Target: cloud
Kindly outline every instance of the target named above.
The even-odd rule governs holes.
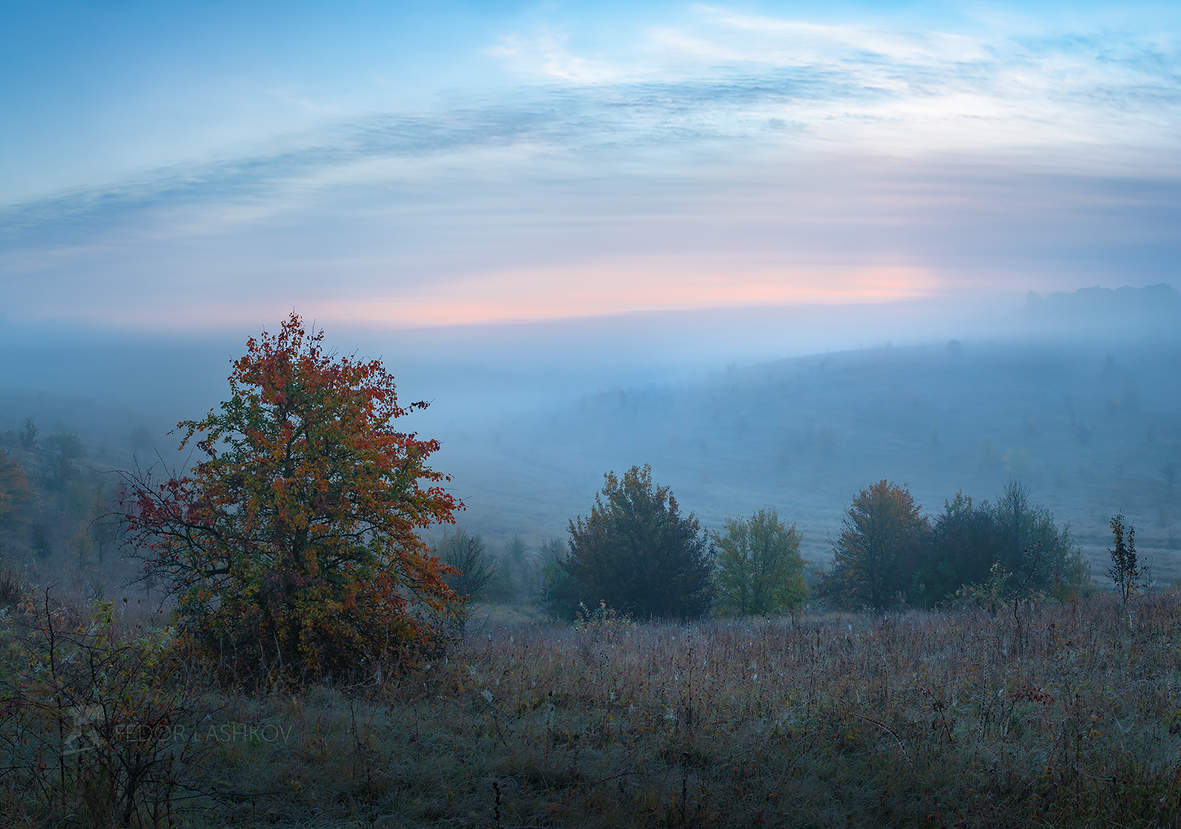
[[[591,158],[608,175],[631,162],[677,171],[689,156],[704,172],[728,154],[764,160],[768,150],[791,154],[802,152],[885,153],[914,157],[933,154],[992,157],[1009,153],[1042,153],[1044,163],[1095,167],[1152,166],[1177,154],[1181,124],[1181,58],[1175,39],[1155,33],[959,34],[827,23],[743,13],[700,4],[688,18],[638,32],[639,45],[622,53],[576,54],[563,33],[551,28],[506,35],[487,51],[536,84],[503,91],[477,105],[417,113],[395,112],[335,117],[317,130],[271,142],[260,151],[151,171],[107,186],[75,190],[0,208],[0,240],[10,245],[70,243],[167,214],[152,232],[203,224],[212,229],[289,210],[363,170],[380,181],[414,190],[439,158],[477,178],[491,173],[481,165],[489,148],[509,149],[540,162],[540,175],[571,175],[570,169],[556,170],[556,162]],[[218,206],[217,219],[192,220],[191,207]]]
[[[1110,148],[1104,155],[1135,155],[1146,148],[1175,149],[1181,128],[1181,55],[1176,37],[1155,31],[1055,30],[1033,33],[1026,28],[986,28],[968,33],[911,30],[902,26],[826,23],[741,12],[700,4],[688,18],[648,28],[635,47],[596,64],[600,78],[612,80],[600,94],[635,93],[655,85],[709,92],[693,102],[703,114],[712,106],[729,114],[739,106],[778,110],[760,114],[807,125],[820,140],[852,147],[879,147],[898,154],[974,150]],[[811,108],[808,97],[784,99],[777,86],[784,77],[826,78],[830,83]],[[549,35],[542,35],[528,52],[541,53]],[[536,81],[552,79],[554,74],[534,66]],[[530,43],[525,35],[513,35],[514,44]],[[517,63],[517,71],[528,71],[530,64]]]
[[[896,62],[969,61],[987,59],[989,52],[977,38],[944,32],[915,32],[854,25],[821,24],[807,21],[760,15],[744,14],[713,6],[699,5],[694,7],[706,23],[723,29],[723,38],[732,44],[732,54],[746,55],[745,59],[780,63],[786,60],[818,62],[871,56]]]
[[[567,49],[568,36],[544,28],[539,34],[529,37],[510,35],[503,37],[498,44],[487,49],[486,53],[505,62],[512,70],[524,75],[577,84],[600,84],[618,80],[618,74],[608,63],[593,58],[575,55]]]
[[[1181,218],[1181,65],[1175,41],[1152,32],[1016,32],[997,27],[967,35],[756,16],[700,5],[689,17],[619,35],[627,49],[606,42],[579,50],[555,28],[504,35],[487,52],[518,74],[515,83],[465,102],[455,97],[431,110],[351,114],[235,155],[159,169],[109,184],[0,207],[0,271],[16,313],[85,313],[133,321],[147,309],[167,320],[207,315],[229,291],[248,315],[301,298],[339,314],[460,321],[837,297],[872,299],[883,291],[907,294],[1040,280],[1049,289],[1116,275],[1123,266],[1151,276],[1180,252],[1174,229]],[[908,274],[906,285],[866,281],[869,273]]]
[[[437,161],[475,176],[486,175],[485,152],[517,148],[526,164],[539,157],[550,170],[555,160],[575,161],[587,155],[619,157],[620,151],[666,150],[708,140],[742,140],[758,134],[767,121],[760,108],[779,108],[791,102],[849,101],[881,94],[876,90],[853,87],[831,73],[785,70],[758,75],[732,74],[716,78],[610,84],[595,89],[552,87],[507,97],[503,104],[420,115],[392,113],[340,119],[317,131],[280,141],[268,152],[154,170],[108,186],[70,190],[50,197],[0,208],[0,240],[12,246],[73,243],[133,225],[148,233],[144,218],[165,215],[165,222],[151,223],[151,232],[198,232],[185,212],[194,207],[217,206],[217,219],[206,224],[210,229],[267,216],[274,210],[291,210],[318,196],[324,187],[347,180],[358,170],[414,190],[423,189]]]

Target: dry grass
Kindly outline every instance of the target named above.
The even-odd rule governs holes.
[[[1177,826],[1181,805],[1181,599],[1173,593],[1140,599],[1135,633],[1128,632],[1114,601],[1102,596],[1074,606],[1047,605],[1032,612],[1019,645],[1012,619],[973,612],[886,616],[833,615],[803,620],[642,626],[600,625],[581,632],[565,626],[517,624],[488,627],[428,669],[365,699],[328,688],[298,697],[225,700],[219,722],[277,725],[287,737],[212,741],[190,783],[201,793],[184,812],[195,825],[386,826],[591,826],[1070,825]]]
[[[882,616],[834,615],[788,620],[633,626],[599,613],[578,627],[522,621],[510,614],[488,612],[449,656],[385,688],[317,689],[296,695],[227,696],[210,691],[196,674],[178,678],[187,718],[171,721],[186,749],[169,761],[175,797],[165,812],[176,826],[471,826],[496,827],[940,825],[944,826],[1181,826],[1181,594],[1138,598],[1131,633],[1115,599],[1101,596],[1072,605],[1047,604],[1026,613],[1019,642],[1014,618],[970,611]],[[8,771],[0,777],[0,809],[16,826],[88,825],[68,800],[20,788]]]

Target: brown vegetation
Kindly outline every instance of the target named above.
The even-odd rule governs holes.
[[[176,825],[578,826],[1079,825],[1155,826],[1175,824],[1181,811],[1181,597],[1174,593],[1137,597],[1131,633],[1114,596],[1030,607],[1019,629],[1008,616],[972,610],[875,616],[840,614],[789,620],[634,625],[607,612],[591,612],[578,626],[517,624],[483,628],[475,617],[466,640],[451,654],[383,688],[311,690],[297,696],[220,696],[196,734],[202,761],[177,765],[179,798],[168,809]],[[0,810],[29,826],[57,813],[58,799],[34,802],[4,779]]]

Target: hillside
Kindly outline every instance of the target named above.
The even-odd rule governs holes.
[[[803,553],[823,563],[852,495],[882,477],[907,484],[927,512],[936,512],[960,489],[978,501],[996,497],[1009,479],[1021,479],[1035,502],[1049,507],[1103,572],[1109,515],[1122,509],[1136,526],[1141,549],[1153,561],[1158,581],[1181,577],[1181,296],[1168,285],[1030,296],[1004,313],[982,309],[976,327],[938,306],[883,308],[874,313],[895,323],[864,331],[868,341],[903,324],[913,333],[898,345],[838,351],[708,369],[725,363],[720,337],[746,332],[765,353],[789,353],[786,341],[827,324],[837,336],[837,308],[804,323],[803,308],[720,316],[711,329],[702,315],[648,317],[474,332],[447,343],[454,331],[355,336],[366,354],[394,352],[400,392],[433,404],[406,425],[443,443],[434,467],[453,476],[451,487],[467,506],[460,523],[497,545],[518,534],[532,542],[565,535],[568,520],[587,512],[605,472],[651,462],[656,481],[671,485],[682,506],[716,529],[726,517],[770,505],[803,530]],[[192,457],[174,454],[177,436],[165,434],[180,418],[197,415],[222,399],[231,337],[194,340],[105,339],[84,331],[41,348],[26,340],[0,379],[0,446],[31,469],[35,459],[20,455],[16,432],[25,417],[33,417],[44,433],[76,433],[89,451],[76,465],[95,473],[155,462],[182,468]],[[651,358],[673,327],[684,335],[696,325],[701,331],[696,355],[668,365]],[[842,337],[855,341],[867,309],[852,310]],[[938,331],[956,331],[959,339],[935,339]]]
[[[1142,549],[1155,561],[1158,578],[1181,575],[1181,383],[1181,346],[1175,343],[1084,345],[1062,342],[993,343],[952,341],[938,346],[891,347],[797,358],[727,370],[692,383],[626,389],[585,397],[576,404],[454,435],[439,461],[455,474],[455,487],[470,505],[464,522],[491,535],[563,533],[567,519],[587,510],[606,470],[651,462],[657,479],[671,484],[682,505],[715,527],[727,516],[772,504],[803,529],[805,555],[823,560],[852,494],[882,477],[908,484],[926,510],[935,511],[960,488],[976,499],[994,498],[1009,479],[1019,479],[1071,529],[1084,551],[1097,558],[1108,544],[1106,518],[1122,509],[1137,526]]]

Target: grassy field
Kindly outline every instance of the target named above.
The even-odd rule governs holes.
[[[172,767],[170,823],[179,826],[414,826],[497,827],[941,825],[946,826],[1181,826],[1181,594],[1143,596],[1135,606],[1133,631],[1110,597],[1022,608],[1019,615],[966,611],[879,616],[829,615],[762,621],[632,625],[607,617],[582,627],[533,622],[505,611],[472,623],[466,640],[444,657],[381,687],[228,696],[202,689],[197,674],[184,680],[190,696],[184,753]],[[0,808],[17,826],[86,825],[72,794],[16,787],[17,775],[7,775]],[[132,825],[153,824],[141,810]]]

